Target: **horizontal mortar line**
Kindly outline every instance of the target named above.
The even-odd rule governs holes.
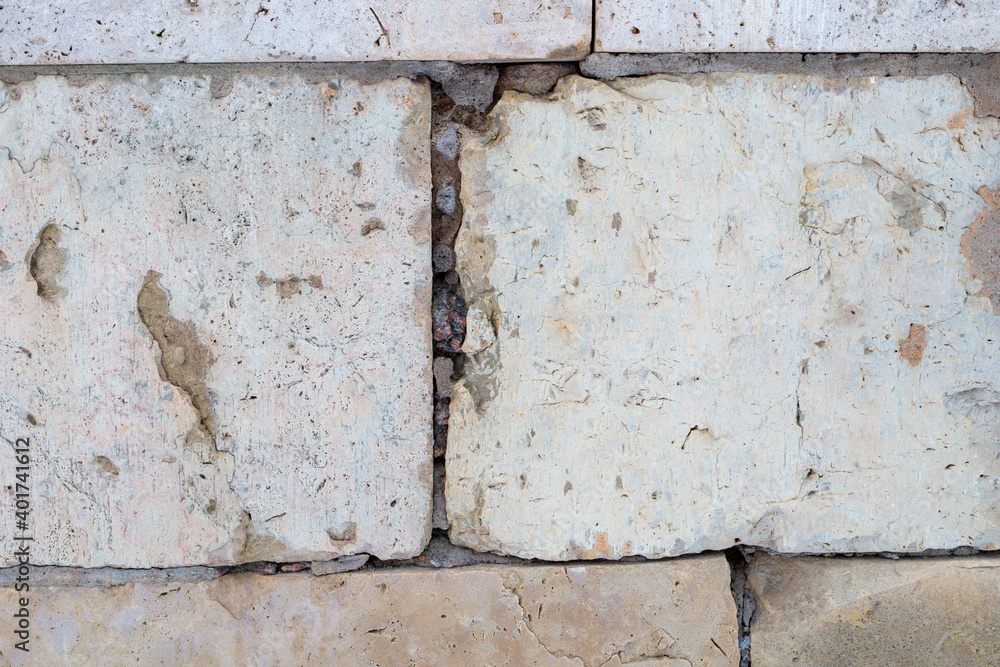
[[[911,60],[931,59],[963,61],[994,60],[1000,52],[894,51],[668,51],[654,52],[615,52],[593,51],[583,58],[560,60],[382,60],[360,61],[294,61],[174,62],[147,63],[143,62],[51,64],[0,64],[0,72],[37,72],[41,74],[93,73],[143,73],[162,69],[174,71],[223,70],[289,70],[313,71],[329,69],[358,70],[384,69],[384,76],[399,75],[394,69],[418,69],[445,66],[475,67],[480,66],[512,66],[551,65],[586,62],[592,56],[615,58],[653,59],[663,57],[691,58],[709,58],[722,62],[749,57],[773,59],[806,59],[835,57],[848,58],[904,58]]]
[[[121,583],[195,583],[238,574],[257,574],[261,576],[284,576],[309,572],[309,566],[297,571],[280,572],[282,566],[307,564],[311,562],[331,563],[336,561],[257,561],[252,563],[229,566],[198,565],[162,568],[77,567],[73,566],[28,564],[32,568],[31,580],[36,586],[75,587],[72,583],[45,584],[41,579],[49,577],[92,577],[121,575]],[[709,556],[725,556],[727,551],[710,551],[659,558],[648,558],[641,556],[630,556],[619,560],[607,559],[554,561],[493,555],[498,558],[517,559],[509,562],[487,562],[446,566],[414,563],[412,559],[369,562],[358,568],[316,577],[376,572],[385,570],[433,572],[474,568],[520,568],[618,566],[625,567],[657,563],[666,563]],[[954,550],[930,550],[912,553],[890,552],[778,552],[751,545],[739,545],[745,556],[759,552],[774,556],[797,559],[824,558],[839,560],[866,559],[898,560],[939,559],[959,559],[976,556],[1000,557],[1000,550],[979,550],[959,547]],[[0,568],[0,588],[13,586],[18,566]],[[119,584],[112,582],[95,582],[91,587],[113,586]],[[470,552],[475,556],[489,557],[490,553]],[[202,573],[202,577],[174,578]],[[265,572],[272,567],[279,571]]]

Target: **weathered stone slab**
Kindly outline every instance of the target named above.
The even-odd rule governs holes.
[[[590,52],[592,29],[592,4],[590,0],[555,0],[545,3],[517,0],[429,2],[422,0],[390,0],[374,3],[363,0],[339,0],[335,2],[248,0],[145,0],[140,3],[83,2],[79,0],[58,0],[41,4],[33,0],[11,0],[0,6],[0,65],[116,63],[335,61],[407,60],[576,60]]]
[[[43,564],[133,567],[221,564],[259,560],[320,560],[362,552],[385,558],[415,555],[429,539],[432,478],[430,432],[429,87],[402,79],[366,86],[345,79],[314,86],[296,76],[238,77],[227,96],[214,98],[207,77],[154,78],[100,77],[83,85],[47,75],[0,91],[0,204],[0,321],[4,326],[0,358],[0,433],[7,439],[31,437],[34,561]],[[7,540],[14,530],[13,495],[3,494],[0,534]],[[14,453],[4,446],[2,475],[5,487],[13,487]]]
[[[919,52],[1000,51],[1000,2],[993,0],[974,2],[942,2],[938,0],[912,0],[905,2],[858,0],[784,0],[728,0],[657,2],[650,0],[596,0],[595,51],[642,53],[669,52]]]
[[[466,568],[457,570],[386,570],[314,577],[307,575],[230,575],[202,583],[129,584],[108,588],[38,588],[33,597],[36,639],[31,646],[31,664],[119,663],[154,664],[165,654],[178,664],[249,664],[272,665],[328,664],[429,665],[586,665],[655,664],[669,666],[738,664],[734,604],[729,589],[729,568],[722,556],[666,562],[608,566]],[[15,609],[16,592],[6,587],[0,593],[5,609]],[[29,664],[23,657],[4,648],[15,664]]]
[[[751,557],[748,578],[758,601],[751,633],[753,664],[767,667],[800,664],[819,667],[848,665],[949,666],[985,667],[995,665],[1000,651],[1000,557],[909,559],[902,560],[791,558],[761,556]]]
[[[876,78],[839,82],[819,77],[720,74],[619,80],[609,85],[576,77],[564,79],[549,98],[507,95],[492,112],[493,135],[468,145],[462,155],[464,221],[456,249],[469,307],[465,378],[453,388],[447,467],[447,500],[452,539],[476,549],[549,559],[674,555],[752,542],[783,552],[910,551],[971,545],[992,550],[1000,541],[1000,384],[1000,306],[996,260],[1000,175],[1000,120],[974,118],[971,98],[956,77]]]

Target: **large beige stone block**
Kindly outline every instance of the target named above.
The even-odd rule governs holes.
[[[383,0],[377,3],[364,0],[148,0],[124,3],[107,0],[53,0],[43,3],[32,0],[6,0],[0,8],[0,65],[116,63],[174,63],[413,60],[574,60],[589,54],[592,32],[592,0],[553,0],[543,3],[520,0]]]
[[[751,557],[747,580],[758,601],[751,633],[753,665],[766,667],[798,664],[814,666],[875,665],[907,667],[985,667],[997,665],[1000,652],[1000,560],[997,556],[887,560],[870,558],[857,559],[784,558],[764,555]]]
[[[137,76],[75,81],[47,75],[0,91],[0,260],[0,320],[4,327],[0,358],[0,429],[7,440],[30,436],[33,562],[44,564],[141,568],[267,560],[318,560],[361,552],[388,558],[416,555],[429,537],[431,482],[430,406],[429,93],[427,85],[400,79],[364,86],[346,79],[313,85],[296,76],[237,77],[228,96],[213,97],[209,79],[196,76],[152,78]],[[7,493],[0,504],[0,535],[7,542],[14,531],[14,497]],[[14,487],[14,452],[5,446],[0,457],[4,486]]]
[[[902,3],[883,0],[676,0],[669,2],[649,0],[596,0],[595,51],[640,53],[679,52],[941,52],[1000,51],[1000,1],[952,2],[937,0],[908,0]]]
[[[560,567],[542,566],[460,568],[453,570],[386,570],[314,577],[300,574],[267,577],[251,574],[231,575],[201,583],[129,584],[107,588],[39,588],[33,593],[35,639],[31,645],[30,663],[17,651],[3,650],[15,664],[159,664],[168,655],[169,664],[299,665],[303,664],[452,665],[659,665],[669,667],[738,665],[735,606],[729,589],[730,571],[722,555],[656,563]],[[16,609],[16,592],[5,587],[0,594],[5,609]]]
[[[671,555],[750,543],[786,552],[905,551],[1000,544],[1000,345],[1000,286],[996,255],[1000,227],[1000,120],[974,118],[972,98],[956,77],[834,80],[818,77],[723,74],[631,79],[605,83],[570,76],[547,98],[507,95],[492,112],[493,133],[468,145],[462,156],[464,224],[456,248],[469,304],[465,378],[453,388],[447,467],[447,501],[452,539],[476,549],[549,559]]]

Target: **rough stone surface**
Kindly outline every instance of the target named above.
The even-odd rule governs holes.
[[[130,63],[419,60],[573,60],[585,56],[590,50],[592,27],[592,3],[588,0],[554,0],[545,4],[523,0],[427,2],[423,0],[391,0],[375,3],[359,0],[340,0],[336,2],[231,0],[224,3],[207,0],[146,0],[140,3],[86,2],[79,0],[58,0],[41,4],[32,0],[11,0],[0,5],[0,64]]]
[[[471,548],[545,559],[663,556],[754,543],[785,552],[912,551],[968,545],[990,550],[1000,543],[1000,465],[996,445],[1000,414],[1000,322],[991,302],[995,264],[969,250],[996,230],[992,193],[1000,188],[1000,121],[973,117],[971,95],[954,76],[832,81],[819,77],[712,74],[599,82],[570,76],[545,99],[508,93],[491,114],[492,131],[462,152],[464,223],[457,242],[458,266],[469,305],[463,379],[453,387],[447,457],[447,502],[452,539]]]
[[[937,0],[912,0],[905,2],[861,0],[787,0],[781,3],[770,0],[678,0],[664,3],[652,0],[596,0],[595,51],[639,53],[672,52],[900,52],[923,52],[1000,51],[1000,1],[952,2]]]
[[[165,655],[177,664],[299,665],[306,664],[451,665],[585,665],[655,664],[670,667],[734,665],[737,661],[734,603],[729,591],[729,571],[723,556],[715,556],[664,563],[554,567],[481,567],[447,571],[389,570],[313,577],[302,573],[267,577],[251,574],[230,575],[206,582],[153,585],[128,584],[108,589],[37,589],[32,624],[41,640],[32,643],[31,664],[96,663],[158,664]],[[4,609],[15,609],[16,592],[7,587],[0,592]],[[29,664],[22,656],[3,647],[14,665]]]
[[[388,559],[416,555],[430,537],[431,461],[429,114],[429,86],[400,78],[366,86],[344,78],[311,85],[298,76],[238,76],[218,99],[208,77],[102,76],[80,85],[48,75],[0,89],[0,213],[0,318],[4,328],[0,356],[0,436],[31,438],[35,563],[138,568],[325,559],[362,552]],[[0,506],[0,536],[13,534],[13,495],[6,493]],[[3,485],[13,488],[13,450],[3,447]]]
[[[757,610],[752,629],[752,663],[755,667],[873,665],[908,667],[984,667],[996,665],[1000,654],[1000,560],[997,556],[966,558],[899,559],[786,558],[771,556],[751,557],[747,580],[757,597]]]

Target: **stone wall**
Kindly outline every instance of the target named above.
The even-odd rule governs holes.
[[[159,1],[132,6],[15,0],[0,10],[0,365],[0,479],[0,654],[3,664],[743,665],[998,665],[1000,644],[1000,53],[1000,3],[652,3],[639,0],[355,3]]]

